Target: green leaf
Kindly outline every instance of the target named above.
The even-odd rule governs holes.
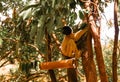
[[[73,0],[72,2],[71,0],[70,6],[71,10],[73,8],[74,10],[76,6],[76,2]]]
[[[84,13],[88,14],[90,11],[85,9],[84,12]]]
[[[71,15],[71,16],[73,20],[77,19],[77,13],[76,12],[72,12]]]
[[[48,0],[41,0],[41,6],[44,7],[48,7],[48,2],[49,4]]]
[[[55,17],[50,17],[52,18],[48,17],[47,23],[45,24],[45,28],[46,26],[49,33],[53,30],[53,29]]]
[[[24,7],[20,12],[26,11],[27,10],[31,8],[34,8],[40,5],[40,3],[35,3],[30,5],[29,3],[29,5]]]
[[[35,35],[37,31],[37,24],[36,24],[32,25],[32,27],[30,33],[30,40],[31,38],[32,40]]]
[[[79,3],[81,7],[84,7],[84,2],[83,2],[79,0]]]
[[[58,28],[54,31],[57,32],[62,32],[62,28]]]
[[[0,12],[2,12],[3,7],[1,2],[0,4]]]
[[[54,9],[55,3],[56,0],[52,0],[52,6]]]
[[[104,7],[99,7],[99,9],[103,14],[104,12]]]
[[[21,63],[21,71],[24,72],[25,72],[26,68],[26,64],[25,63]]]
[[[66,8],[62,8],[61,14],[62,13],[64,15],[65,15],[69,14],[69,10]]]
[[[40,20],[38,22],[38,27],[37,31],[36,42],[38,46],[39,44],[43,39],[45,33],[44,32],[44,25],[46,18],[45,14],[44,16],[43,14],[40,18]]]
[[[84,19],[84,15],[83,10],[82,12],[80,9],[79,14],[80,19]]]
[[[2,46],[3,41],[1,37],[0,39],[0,47],[2,47]]]
[[[30,7],[28,10],[24,11],[21,13],[20,12],[20,16],[24,17],[23,18],[24,21],[27,17],[28,19],[32,14],[32,9]]]
[[[63,19],[60,17],[56,17],[55,22],[56,27],[59,28],[63,26],[63,24],[61,20]]]
[[[46,16],[45,15],[41,15],[40,19],[38,21],[38,25],[39,29],[41,26],[42,28],[46,19]]]

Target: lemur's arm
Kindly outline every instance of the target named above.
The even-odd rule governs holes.
[[[74,37],[75,41],[79,40],[84,33],[88,30],[88,28],[84,28],[84,29],[79,31],[74,34]]]

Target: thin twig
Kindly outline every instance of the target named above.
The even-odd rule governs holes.
[[[61,51],[60,44],[61,44],[59,40],[57,38],[55,34],[52,34],[52,37],[55,41],[58,49]]]
[[[60,42],[54,33],[52,33],[52,37],[55,41],[58,46],[60,46]]]
[[[32,44],[27,44],[27,45],[32,47],[40,54],[42,58],[45,58],[44,54],[41,53],[39,49],[39,48]]]
[[[11,52],[12,51],[9,51],[5,53],[5,55],[0,58],[0,62],[1,61],[8,56]]]
[[[0,68],[4,66],[9,60],[7,60],[1,64],[0,67]]]
[[[35,74],[31,74],[29,78],[28,78],[26,82],[27,82],[33,79],[38,78],[44,75],[45,75],[47,74],[36,73]]]

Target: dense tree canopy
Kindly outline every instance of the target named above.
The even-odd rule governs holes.
[[[11,69],[11,73],[12,77],[8,80],[15,81],[30,81],[30,80],[47,82],[51,80],[51,78],[46,70],[40,70],[38,65],[42,62],[49,61],[63,60],[63,57],[60,51],[60,45],[62,41],[63,37],[63,34],[61,33],[61,29],[64,25],[68,25],[72,27],[74,31],[75,32],[79,30],[81,26],[82,20],[86,19],[87,16],[89,18],[89,16],[92,15],[94,20],[95,25],[95,29],[97,29],[101,28],[98,23],[99,22],[100,24],[101,14],[104,13],[105,6],[106,8],[108,4],[112,2],[112,0],[59,0],[0,0],[0,15],[1,13],[0,22],[0,62],[0,67],[4,67],[7,64],[14,64],[18,66],[18,67],[15,71]],[[112,56],[113,40],[110,40],[109,44],[107,45],[103,45],[103,46],[102,50],[104,55],[101,55],[104,57],[105,65],[109,81],[111,81],[112,80],[111,71],[112,70],[111,65]],[[65,69],[60,69],[58,70],[54,70],[57,79],[62,82],[66,80],[67,77]],[[85,70],[83,66],[84,62],[84,60],[82,64],[80,59],[79,60],[79,64],[78,68],[79,74],[79,80],[82,80],[85,74]],[[120,43],[118,40],[118,53],[117,51],[118,56],[117,59],[119,63],[120,48],[119,50],[119,47]],[[90,10],[88,10],[85,5],[89,2],[89,6]],[[96,54],[96,49],[92,48],[93,53]],[[80,19],[78,23],[74,22],[78,19]],[[90,31],[92,35],[92,36],[94,40],[94,34]],[[0,78],[1,79],[5,80],[2,75]],[[91,26],[89,22],[91,21],[89,20],[88,21],[88,25]],[[118,73],[120,73],[120,69],[118,69]],[[96,57],[95,62],[96,64],[97,59]],[[98,64],[98,68],[99,66],[99,62],[97,62]],[[94,59],[94,57],[89,56],[92,58]],[[100,75],[99,73],[95,75]],[[98,34],[100,33],[97,30]],[[94,55],[97,57],[99,56]],[[96,66],[94,67],[97,67],[97,63]]]

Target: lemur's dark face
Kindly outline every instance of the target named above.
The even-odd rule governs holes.
[[[68,26],[64,26],[62,29],[62,33],[66,35],[70,35],[72,33],[72,29]]]

